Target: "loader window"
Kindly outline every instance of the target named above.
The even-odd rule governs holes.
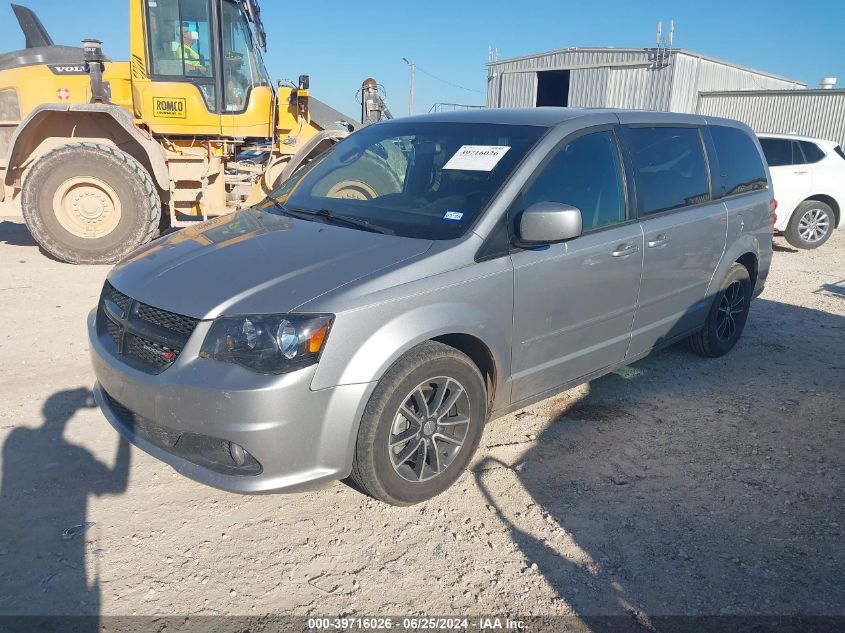
[[[204,97],[210,111],[218,110],[212,59],[210,11],[208,0],[157,0],[149,3],[150,49],[153,77],[168,81],[187,81],[197,85]]]
[[[263,65],[262,59],[253,40],[250,26],[238,5],[224,1],[222,17],[223,51],[223,71],[225,91],[225,112],[240,112],[245,111],[252,88],[261,85],[270,86],[270,81]]]

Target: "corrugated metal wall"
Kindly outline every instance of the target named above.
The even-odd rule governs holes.
[[[650,86],[642,86],[642,81],[651,81],[651,75],[644,75],[644,67],[650,64],[651,51],[647,49],[572,49],[496,62],[488,66],[488,107],[533,107],[536,103],[537,71],[571,69],[569,102],[570,106],[587,107],[606,107],[608,99],[618,102],[624,101],[629,88],[638,94],[633,102],[641,103],[654,92]],[[657,73],[659,81],[669,81],[668,73]],[[616,107],[638,107],[620,105]]]
[[[804,84],[767,75],[713,60],[684,53],[676,55],[673,61],[674,67],[671,98],[669,107],[672,112],[695,112],[699,92],[761,90],[790,90],[803,88]]]
[[[529,73],[517,73],[505,74],[500,77],[500,81],[490,83],[496,87],[497,95],[494,97],[498,107],[507,108],[515,108],[534,107],[536,103],[536,94],[537,78],[536,73]]]
[[[656,68],[654,64],[655,49],[568,49],[492,63],[488,67],[488,107],[533,107],[536,103],[537,71],[571,69],[569,105],[585,107],[605,107],[694,112],[699,91],[803,88],[803,84],[738,67],[730,64],[680,51],[673,52],[668,66]]]
[[[698,90],[697,85],[699,65],[699,59],[691,56],[675,54],[672,60],[672,88],[668,107],[668,111],[688,113],[694,111]]]
[[[668,66],[658,67],[654,62],[655,50],[648,49],[567,49],[488,64],[488,107],[532,107],[536,105],[537,71],[570,69],[569,105],[576,107],[606,107],[698,113],[742,120],[759,132],[797,133],[835,140],[845,145],[845,91],[804,90],[803,84],[682,51],[673,52]]]
[[[617,68],[611,69],[606,104],[601,104],[606,107],[617,108],[658,110],[665,110],[668,106],[668,99],[671,88],[671,67],[656,68],[642,67],[640,68]]]
[[[606,103],[609,79],[610,67],[595,68],[571,71],[570,76],[569,105],[573,107],[602,107]]]
[[[792,133],[834,140],[845,146],[845,90],[799,90],[761,93],[755,92],[703,93],[698,100],[697,113],[741,120],[758,132],[781,133]]]

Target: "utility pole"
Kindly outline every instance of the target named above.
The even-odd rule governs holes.
[[[403,57],[403,61],[409,66],[410,72],[410,83],[409,106],[409,115],[414,115],[414,82],[415,66],[415,62],[409,60]]]

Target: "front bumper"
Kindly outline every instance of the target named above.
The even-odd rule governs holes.
[[[106,348],[97,334],[95,310],[87,318],[92,362],[97,381],[94,393],[97,403],[112,426],[132,443],[191,479],[223,490],[242,493],[292,492],[320,487],[328,482],[346,477],[350,473],[359,421],[375,383],[348,385],[313,391],[310,387],[316,366],[282,376],[264,376],[234,365],[198,358],[199,349],[211,322],[199,324],[176,362],[160,375],[150,375],[128,366]],[[179,437],[181,433],[193,437],[212,438],[241,445],[260,465],[258,474],[229,474],[173,449],[165,450],[165,443],[156,441],[127,422],[127,411],[147,421],[165,437]]]

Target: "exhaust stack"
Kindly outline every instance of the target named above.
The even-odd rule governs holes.
[[[54,42],[38,17],[31,9],[15,4],[11,5],[19,24],[25,36],[27,49],[53,46]]]

